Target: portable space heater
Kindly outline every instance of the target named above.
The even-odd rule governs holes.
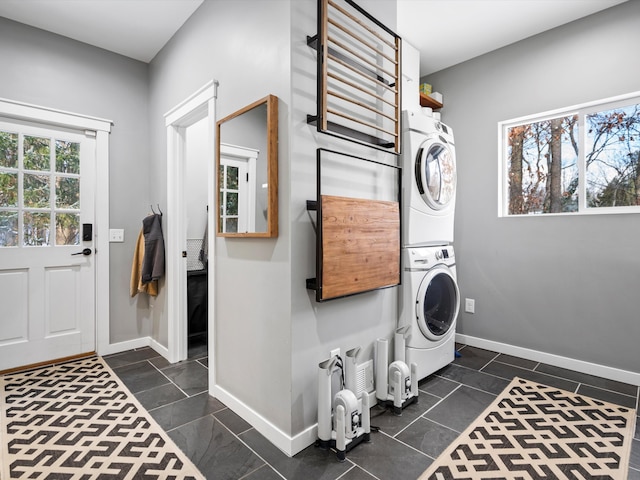
[[[396,329],[394,337],[394,346],[395,360],[389,365],[389,343],[387,339],[377,339],[376,366],[376,396],[379,404],[393,408],[394,414],[401,415],[404,408],[418,400],[418,389],[417,364],[412,363],[410,367],[405,363],[405,338],[411,326],[407,326]]]
[[[320,363],[318,373],[318,444],[322,449],[335,448],[338,460],[342,462],[346,457],[346,453],[363,441],[370,441],[370,412],[369,397],[365,392],[359,400],[355,393],[347,388],[343,388],[332,397],[331,386],[333,373],[338,369],[344,369],[340,356],[335,356]]]

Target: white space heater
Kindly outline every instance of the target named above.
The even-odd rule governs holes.
[[[318,444],[322,449],[335,448],[338,460],[342,462],[346,457],[346,453],[363,441],[370,441],[370,413],[369,396],[365,394],[359,399],[353,391],[348,388],[344,388],[338,391],[332,399],[331,385],[333,372],[343,367],[339,356],[335,356],[320,363],[318,373]],[[350,381],[348,372],[351,367],[345,369],[345,384]],[[354,363],[358,352],[358,348],[353,358]]]
[[[395,360],[389,365],[389,341],[385,339],[378,339],[376,357],[376,397],[379,404],[393,408],[394,414],[401,415],[404,408],[418,400],[418,389],[417,364],[412,363],[410,367],[405,363],[405,338],[411,326],[407,326],[396,329],[394,337]]]

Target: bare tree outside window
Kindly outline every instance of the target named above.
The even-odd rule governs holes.
[[[640,149],[640,105],[636,104],[623,108],[605,111],[586,116],[586,142],[590,149],[586,155],[586,187],[588,207],[608,207],[640,205],[640,167],[639,163]]]
[[[578,172],[577,165],[577,144],[575,140],[577,115],[536,122],[508,128],[508,143],[509,215],[571,212],[576,211],[578,202],[577,185]]]
[[[590,105],[586,108],[575,108],[574,112],[550,117],[541,115],[539,121],[518,122],[514,121],[501,124],[504,141],[503,169],[506,176],[503,196],[505,215],[553,214],[595,211],[609,213],[620,207],[640,207],[640,106],[637,95],[629,100],[615,103],[608,101]]]

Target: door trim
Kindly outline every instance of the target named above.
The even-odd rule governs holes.
[[[96,339],[96,347],[98,354],[103,355],[108,350],[110,334],[109,291],[109,243],[108,239],[109,221],[109,136],[113,122],[109,120],[6,99],[0,97],[0,115],[12,119],[17,119],[55,127],[61,127],[95,132],[96,142],[95,232],[95,282],[96,295],[95,299]]]
[[[215,115],[218,81],[212,80],[192,95],[165,114],[165,125],[167,129],[167,211],[166,227],[167,249],[166,262],[167,288],[168,360],[172,363],[187,359],[187,325],[186,259],[182,257],[182,252],[186,250],[186,208],[184,180],[186,155],[185,134],[186,128],[207,117],[209,134],[207,148],[207,155],[211,160],[208,164],[208,202],[211,207],[216,205],[214,192]],[[209,254],[208,287],[209,308],[208,313],[209,389],[215,384],[215,374],[213,349],[214,343],[214,327],[214,262],[215,234],[213,229],[215,208],[208,208],[208,250]]]

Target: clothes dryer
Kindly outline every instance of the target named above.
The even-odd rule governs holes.
[[[451,128],[432,117],[423,114],[419,111],[403,111],[403,130],[404,152],[402,156],[403,176],[403,246],[442,245],[453,243],[457,175],[454,136]]]
[[[405,364],[417,363],[419,380],[437,371],[453,361],[455,354],[455,329],[460,303],[460,296],[456,278],[455,256],[453,245],[403,248],[403,276],[399,304],[399,327],[410,326],[406,341]]]

